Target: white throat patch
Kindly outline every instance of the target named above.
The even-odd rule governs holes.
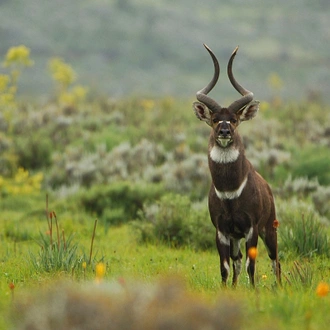
[[[217,146],[213,146],[211,150],[210,151],[210,157],[214,162],[223,164],[235,162],[238,158],[240,153],[238,149],[234,148],[221,148]]]
[[[215,187],[215,191],[217,196],[220,200],[230,199],[233,199],[238,198],[241,194],[246,185],[248,177],[246,177],[241,184],[237,190],[231,191],[218,191]]]

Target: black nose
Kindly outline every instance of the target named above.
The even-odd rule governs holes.
[[[230,135],[230,130],[227,128],[221,128],[220,130],[220,134],[225,137],[229,135]]]

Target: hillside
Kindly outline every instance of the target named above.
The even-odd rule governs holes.
[[[316,93],[326,98],[330,79],[328,72],[330,52],[330,25],[329,21],[330,5],[327,0],[311,1],[304,0],[272,2],[270,9],[268,1],[252,0],[221,1],[209,0],[201,2],[186,0],[171,1],[165,0],[76,0],[66,1],[60,0],[4,1],[0,1],[0,56],[4,55],[9,47],[22,44],[30,48],[35,65],[23,73],[20,89],[22,95],[41,95],[50,92],[51,80],[47,72],[47,61],[54,56],[59,56],[72,65],[79,75],[79,81],[89,86],[93,92],[119,97],[126,95],[139,94],[155,96],[162,95],[178,95],[190,98],[209,80],[212,68],[208,55],[202,47],[202,43],[207,43],[217,55],[222,66],[221,97],[227,99],[236,97],[224,74],[228,58],[236,45],[241,45],[235,65],[235,71],[238,78],[261,99],[272,97],[271,87],[267,80],[274,71],[283,80],[282,97],[291,99],[304,98],[306,93]]]

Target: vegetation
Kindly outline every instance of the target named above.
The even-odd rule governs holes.
[[[329,2],[325,0],[297,0],[291,1],[279,0],[272,3],[271,10],[267,1],[254,0],[244,1],[207,0],[202,2],[186,0],[171,1],[165,0],[74,0],[68,1],[34,0],[33,5],[23,0],[8,1],[2,0],[0,4],[0,17],[1,37],[0,54],[4,55],[8,48],[23,43],[31,49],[36,64],[22,75],[20,82],[21,91],[28,97],[32,94],[46,99],[52,87],[52,80],[47,74],[49,67],[49,59],[54,57],[73,64],[82,84],[89,86],[89,97],[106,94],[122,98],[131,94],[152,96],[167,95],[190,97],[200,88],[203,81],[207,80],[211,68],[208,56],[201,44],[206,43],[213,49],[223,68],[235,46],[240,45],[240,52],[235,67],[239,69],[239,77],[244,78],[244,85],[251,86],[257,98],[264,99],[280,95],[288,99],[329,98],[328,87],[330,83],[327,73],[329,58]],[[227,100],[237,96],[223,74],[221,78],[221,95]]]
[[[119,327],[126,321],[134,323],[137,329],[163,327],[151,316],[146,319],[142,306],[152,306],[157,315],[161,313],[170,328],[182,328],[187,319],[194,324],[207,324],[211,328],[219,324],[232,329],[263,329],[270,326],[279,329],[325,328],[329,321],[329,221],[330,107],[318,102],[283,103],[279,97],[262,103],[259,115],[253,120],[240,126],[248,157],[261,174],[271,183],[275,194],[278,216],[279,255],[282,261],[283,287],[276,287],[265,248],[260,244],[257,260],[256,291],[250,289],[247,276],[242,273],[235,291],[221,289],[218,260],[214,240],[214,231],[208,215],[206,198],[210,182],[206,155],[209,130],[194,117],[190,100],[166,98],[85,99],[80,97],[67,97],[77,85],[74,68],[63,61],[56,60],[50,72],[55,81],[54,98],[43,104],[19,101],[12,88],[12,98],[2,98],[0,118],[0,207],[1,211],[0,236],[1,240],[0,287],[0,328],[38,329],[48,322],[65,327],[69,324],[84,324],[88,327],[96,311],[102,316],[101,330],[116,314]],[[14,48],[20,56],[12,58],[12,64],[33,63],[26,48]],[[182,305],[190,307],[175,317],[171,313]],[[42,308],[41,319],[29,317]],[[177,280],[163,278],[181,278],[183,284],[177,285]],[[54,303],[59,308],[54,321]],[[0,90],[0,96],[7,94],[9,89]],[[196,316],[196,323],[190,317],[196,309]],[[140,310],[129,311],[136,305],[141,306]],[[64,299],[70,308],[62,309]],[[133,319],[124,319],[128,312]],[[103,310],[112,311],[103,316]]]

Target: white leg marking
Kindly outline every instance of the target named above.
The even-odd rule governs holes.
[[[253,228],[252,226],[249,230],[249,231],[245,236],[245,238],[247,242],[251,240],[253,235]]]
[[[220,242],[221,243],[228,246],[230,245],[230,239],[225,236],[222,232],[218,230],[217,234]]]
[[[246,265],[246,271],[248,274],[248,269],[250,262],[249,256],[248,258],[247,256]]]
[[[227,271],[228,276],[230,272],[230,267],[227,261],[227,259],[224,263],[224,266]]]
[[[211,150],[210,151],[210,157],[214,162],[223,164],[235,162],[238,158],[240,154],[239,150],[235,148],[221,148],[218,146],[213,146]]]
[[[274,274],[276,275],[276,267],[277,269],[276,261],[274,260],[272,260],[272,266]]]

